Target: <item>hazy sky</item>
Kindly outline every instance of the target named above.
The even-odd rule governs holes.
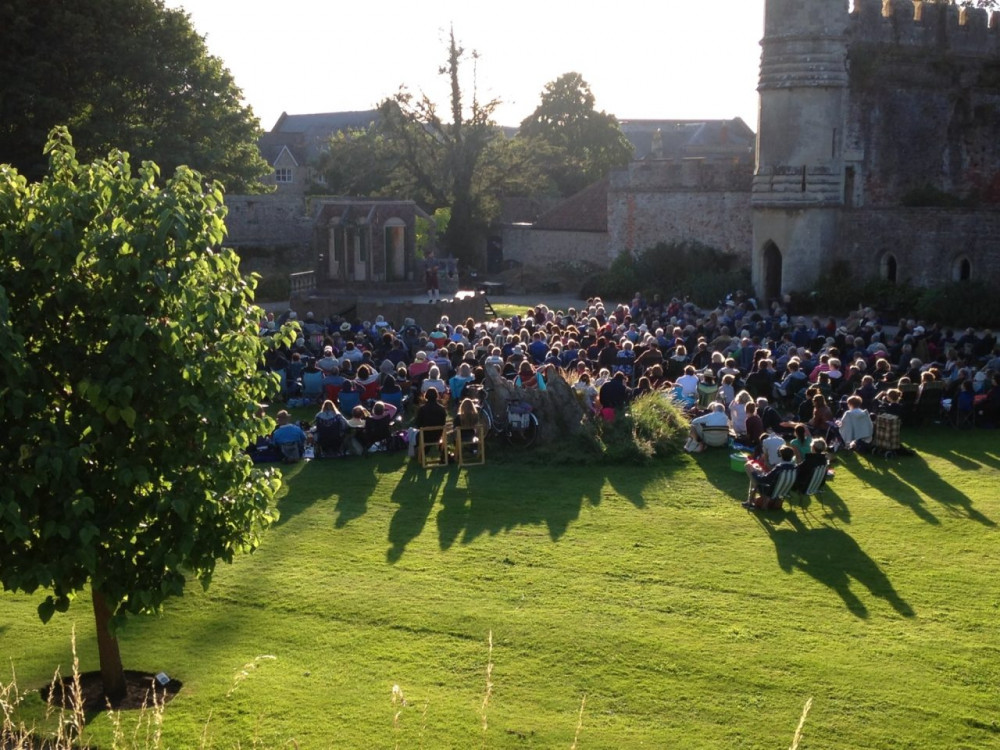
[[[446,57],[445,45],[450,24],[466,50],[477,50],[480,99],[501,98],[497,119],[502,125],[516,125],[537,106],[543,86],[567,71],[578,71],[591,86],[598,107],[624,119],[655,118],[742,118],[756,130],[757,85],[764,0],[661,0],[657,2],[567,2],[563,0],[512,0],[489,4],[474,0],[432,0],[422,3],[389,0],[371,3],[324,0],[166,0],[167,6],[186,9],[212,54],[224,60],[265,129],[270,129],[283,110],[291,114],[369,109],[404,84],[446,103],[447,83],[437,72]],[[465,71],[471,81],[471,63]]]

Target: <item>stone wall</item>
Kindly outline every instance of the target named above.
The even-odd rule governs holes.
[[[224,198],[228,212],[226,222],[228,233],[226,244],[237,248],[243,245],[270,246],[282,246],[295,245],[310,246],[313,239],[313,218],[309,214],[302,196],[274,194],[260,195],[229,195]]]
[[[609,250],[612,258],[623,252],[640,252],[662,242],[694,240],[743,257],[749,265],[752,236],[750,193],[748,189],[744,192],[689,192],[675,191],[647,192],[633,191],[613,193],[609,196]]]
[[[509,225],[502,229],[503,247],[503,256],[505,261],[515,261],[527,267],[540,268],[557,263],[586,262],[606,268],[610,262],[607,233],[598,232],[587,232],[536,230],[527,225]]]
[[[610,181],[608,204],[609,260],[624,252],[640,252],[662,242],[697,241],[743,257],[749,264],[752,235],[750,200],[753,173],[751,165],[725,160],[720,161],[693,158],[683,159],[646,160],[630,164],[627,169],[613,172]]]
[[[996,280],[1000,275],[1000,211],[922,209],[861,210],[841,214],[840,240],[837,257],[849,262],[859,278],[877,277],[883,274],[883,265],[887,254],[893,254],[897,264],[897,281],[920,285],[932,285],[955,279],[956,267],[964,257],[970,261],[971,280]]]

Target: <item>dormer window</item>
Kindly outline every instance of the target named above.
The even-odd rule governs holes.
[[[288,184],[293,182],[293,170],[289,167],[279,167],[275,169],[275,182]]]

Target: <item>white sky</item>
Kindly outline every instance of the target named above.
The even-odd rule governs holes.
[[[211,53],[225,62],[265,130],[271,128],[283,110],[293,114],[370,109],[404,83],[413,91],[425,91],[443,105],[447,98],[446,79],[436,73],[445,59],[448,27],[453,24],[458,42],[479,53],[478,74],[480,99],[501,98],[496,120],[514,127],[537,106],[543,86],[568,71],[578,71],[591,86],[598,107],[622,119],[741,117],[756,130],[757,88],[764,0],[679,0],[598,2],[555,0],[513,0],[489,4],[475,0],[432,0],[422,3],[385,0],[370,3],[324,0],[164,0],[167,6],[187,10]],[[462,75],[472,75],[470,63]]]

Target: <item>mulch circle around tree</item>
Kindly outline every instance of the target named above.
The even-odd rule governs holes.
[[[126,694],[122,699],[112,704],[113,710],[137,710],[143,708],[152,709],[154,704],[154,689],[156,705],[168,703],[180,690],[183,683],[173,678],[161,685],[154,674],[130,670],[125,670]],[[79,682],[84,714],[106,711],[109,706],[103,692],[103,686],[100,671],[79,674]],[[54,693],[51,702],[56,707],[62,706],[71,710],[74,702],[75,682],[74,678],[70,677],[43,688],[40,692],[42,698],[48,702],[50,691]]]

